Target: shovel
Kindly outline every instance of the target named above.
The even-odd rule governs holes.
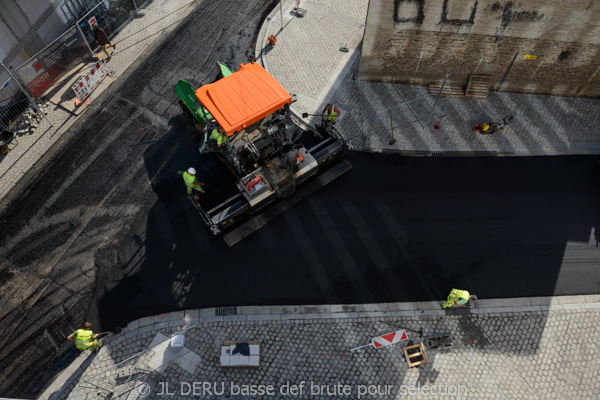
[[[102,335],[107,335],[105,334],[112,333],[117,334],[121,332],[122,330],[123,329],[119,326],[117,326],[111,331],[107,331],[96,334],[99,336]]]

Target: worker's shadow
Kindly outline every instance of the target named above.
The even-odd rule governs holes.
[[[439,371],[436,370],[434,366],[436,355],[437,357],[437,351],[435,352],[429,351],[426,349],[428,357],[428,363],[419,365],[418,367],[419,376],[415,384],[421,387],[423,387],[429,384],[434,384],[439,376]]]

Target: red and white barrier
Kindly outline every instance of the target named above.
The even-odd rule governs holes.
[[[361,346],[350,349],[352,351],[363,348],[371,346],[375,348],[379,348],[389,346],[395,344],[399,342],[408,340],[408,338],[405,330],[398,330],[400,331],[393,332],[376,337],[372,339],[371,343]]]
[[[95,63],[91,70],[85,75],[77,79],[72,88],[77,98],[76,104],[78,105],[82,103],[101,82],[108,75],[109,71],[104,59],[101,59]]]
[[[373,347],[378,348],[387,346],[403,341],[408,340],[407,335],[405,330],[398,331],[379,336],[372,339],[372,343]]]

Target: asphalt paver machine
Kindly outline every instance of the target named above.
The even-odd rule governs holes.
[[[242,64],[239,70],[232,72],[223,64],[219,63],[222,78],[196,89],[181,79],[177,84],[175,90],[185,111],[190,113],[201,135],[199,150],[200,158],[196,167],[198,180],[206,184],[206,194],[194,193],[188,197],[214,235],[222,235],[229,246],[238,242],[312,192],[329,183],[353,167],[345,157],[348,148],[347,142],[330,123],[325,123],[305,131],[292,122],[290,106],[294,98],[262,67],[256,63]],[[212,137],[219,127],[224,134],[224,140],[220,148]]]

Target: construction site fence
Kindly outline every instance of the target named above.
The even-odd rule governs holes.
[[[34,98],[38,98],[44,94],[51,86],[59,80],[70,70],[76,67],[85,59],[92,56],[84,38],[76,28],[72,27],[62,35],[49,45],[36,54],[16,69],[17,74],[28,90]]]
[[[0,130],[14,130],[16,124],[27,109],[31,109],[40,115],[44,115],[30,94],[26,90],[22,83],[18,81],[18,77],[13,72],[6,68],[4,64],[0,63],[0,82],[2,82],[0,89]]]
[[[99,27],[103,29],[109,38],[113,38],[129,21],[137,15],[141,8],[145,7],[149,0],[97,0],[95,5],[86,10],[84,14],[77,16],[76,26],[84,37],[91,51],[96,52],[101,51],[100,46],[96,43],[92,27],[92,23],[97,23]]]
[[[54,84],[71,70],[96,53],[101,50],[95,39],[91,24],[96,23],[104,30],[109,38],[113,38],[149,1],[122,0],[65,0],[61,8],[64,15],[72,26],[53,42],[31,57],[24,63],[15,69],[19,78],[34,98],[39,98]]]

